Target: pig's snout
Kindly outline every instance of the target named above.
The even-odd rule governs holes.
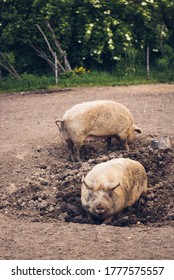
[[[101,203],[97,204],[95,207],[95,211],[97,215],[101,215],[105,213],[107,210],[105,206]]]

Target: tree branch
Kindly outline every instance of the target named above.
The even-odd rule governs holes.
[[[60,43],[57,37],[56,36],[54,31],[51,26],[49,22],[47,22],[47,26],[51,32],[53,37],[53,39],[55,43],[55,44],[59,51],[62,56],[63,56],[65,65],[65,69],[69,71],[70,71],[72,70],[67,58],[66,53],[66,52],[62,50]]]
[[[54,64],[41,49],[38,48],[40,47],[34,46],[32,43],[31,46],[37,53],[38,55],[39,56],[45,60],[47,61],[47,62],[54,71]]]
[[[7,70],[10,74],[19,80],[22,79],[15,69],[6,58],[2,52],[0,52],[1,59],[0,64],[0,66]]]
[[[44,38],[46,42],[50,52],[51,52],[53,59],[54,57],[54,62],[56,59],[59,69],[64,72],[65,72],[65,68],[61,65],[60,61],[58,61],[57,56],[56,58],[55,53],[52,48],[46,36],[39,25],[38,24],[36,25]],[[42,52],[42,58],[44,55],[44,57],[47,61],[48,63],[48,58],[46,59],[47,56],[46,56],[44,52]],[[55,65],[52,61],[52,65],[54,65],[54,68],[53,68],[55,71]]]

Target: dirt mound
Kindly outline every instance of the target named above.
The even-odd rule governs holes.
[[[15,214],[22,217],[30,217],[32,221],[38,222],[43,221],[47,222],[56,220],[69,222],[82,223],[89,223],[81,206],[80,195],[81,179],[95,164],[109,160],[113,158],[124,157],[128,157],[132,159],[137,160],[145,167],[148,177],[148,185],[152,190],[148,191],[147,197],[141,197],[136,204],[128,208],[111,222],[109,224],[113,226],[130,226],[138,224],[151,225],[157,226],[172,225],[174,218],[174,208],[173,204],[174,190],[174,178],[173,174],[174,156],[174,149],[162,150],[154,149],[149,145],[142,146],[141,140],[137,139],[131,146],[130,151],[121,151],[117,143],[114,144],[110,151],[106,151],[105,143],[97,143],[97,147],[90,145],[81,151],[82,162],[73,163],[69,161],[69,157],[65,145],[61,146],[52,145],[52,148],[37,148],[36,152],[38,156],[35,159],[36,172],[19,185],[17,189],[9,195],[3,196],[3,200],[0,201],[0,208],[6,212]]]

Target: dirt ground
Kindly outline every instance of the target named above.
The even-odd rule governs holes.
[[[156,85],[144,85],[124,87],[104,87],[80,88],[48,93],[32,92],[0,95],[0,212],[0,259],[52,259],[67,260],[104,259],[108,260],[121,259],[174,259],[174,106],[174,85],[160,84]],[[148,177],[148,184],[151,190],[133,206],[127,209],[107,225],[91,224],[88,220],[81,206],[80,197],[81,178],[96,164],[116,157],[128,157],[140,161],[145,167]],[[120,102],[129,108],[137,125],[142,129],[143,133],[130,144],[130,151],[121,150],[118,142],[114,140],[111,148],[107,151],[105,142],[91,143],[86,143],[86,149],[81,149],[81,162],[71,163],[65,143],[60,136],[54,120],[62,117],[65,111],[75,104],[96,99],[110,99]],[[171,148],[165,150],[152,148],[151,140],[158,139],[164,136],[169,136]]]

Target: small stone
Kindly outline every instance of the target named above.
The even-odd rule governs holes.
[[[42,195],[42,199],[44,200],[48,198],[48,197],[44,192]]]
[[[43,211],[41,208],[40,216],[44,216],[49,212],[47,211]]]
[[[42,149],[39,145],[36,150],[38,151],[36,152],[41,152]]]
[[[128,216],[124,216],[124,218],[123,216],[121,220],[124,222],[125,222],[129,221],[129,217]]]
[[[109,156],[109,159],[115,159],[116,158],[116,154],[115,153],[111,153]]]
[[[40,208],[41,209],[46,209],[48,205],[49,204],[45,201],[43,201],[42,203],[41,201]]]
[[[23,200],[22,199],[18,199],[17,203],[20,204],[22,204]]]
[[[174,212],[172,212],[174,211],[170,212],[167,214],[167,218],[171,220],[174,220]]]
[[[108,161],[109,158],[106,156],[104,155],[100,157],[100,161],[103,162]]]
[[[33,199],[33,201],[39,200],[37,199],[39,198],[38,195],[34,195],[32,199]]]
[[[31,222],[39,222],[41,221],[37,218],[35,218],[31,220],[33,221]]]
[[[41,169],[47,169],[47,165],[43,164],[40,164],[38,167]]]
[[[153,200],[155,197],[154,193],[148,195],[145,197],[149,200]]]
[[[82,217],[83,216],[79,215],[74,218],[74,222],[78,222],[77,223],[81,222],[82,218]]]
[[[33,205],[34,203],[34,201],[33,200],[29,200],[28,203],[29,205]]]
[[[50,206],[48,210],[48,212],[53,212],[55,210],[53,206]]]
[[[154,203],[153,201],[149,201],[145,204],[149,207],[153,207]]]
[[[84,162],[83,164],[82,162],[81,169],[84,171],[89,171],[91,168],[88,162]]]
[[[163,150],[171,148],[171,145],[170,140],[168,136],[164,136],[159,139],[152,140],[151,143],[152,147],[156,149]]]
[[[41,177],[40,176],[39,180],[41,184],[41,185],[46,186],[48,185],[48,181],[47,181]]]

